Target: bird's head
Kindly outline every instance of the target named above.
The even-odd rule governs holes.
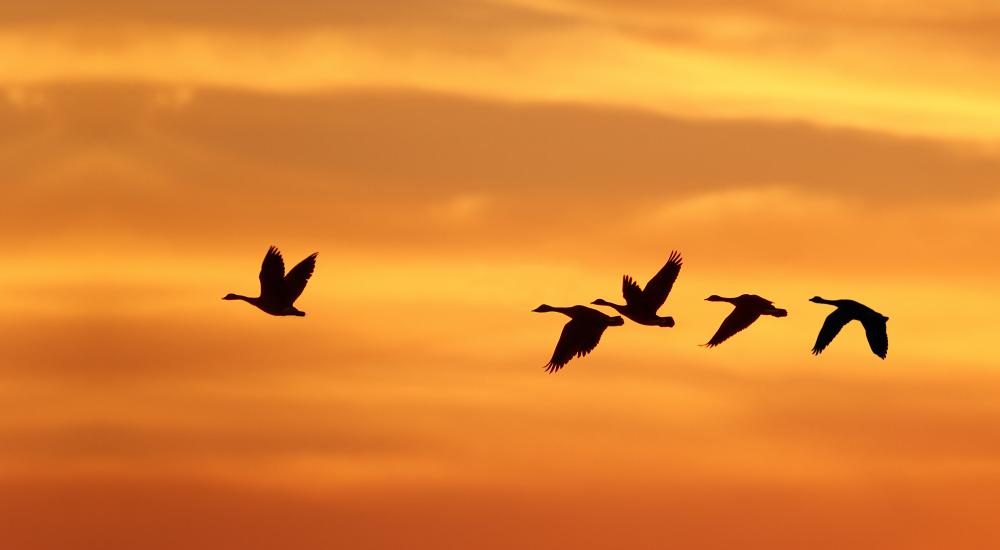
[[[599,298],[591,302],[592,305],[597,305],[606,306],[610,305],[610,303],[603,299]]]
[[[608,324],[610,326],[620,326],[624,325],[624,319],[620,316],[612,316],[614,317],[610,317]]]
[[[707,301],[719,302],[720,301],[727,301],[724,298],[714,294],[704,299]]]
[[[818,296],[815,296],[811,298],[808,300],[815,303],[824,303],[824,299]]]
[[[548,312],[552,311],[552,306],[545,304],[543,304],[532,310],[534,312]]]
[[[229,293],[222,298],[224,300],[236,300],[241,299],[239,295],[233,293]]]
[[[658,326],[663,327],[675,327],[675,320],[671,317],[666,317],[658,320]]]

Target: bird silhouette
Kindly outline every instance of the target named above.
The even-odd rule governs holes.
[[[707,301],[721,301],[733,304],[735,308],[723,321],[716,333],[704,346],[709,347],[715,347],[737,333],[745,329],[755,322],[762,315],[769,315],[777,317],[784,317],[788,315],[786,310],[774,307],[773,302],[756,295],[744,294],[734,298],[726,298],[715,295],[706,298]]]
[[[564,326],[550,361],[544,367],[547,372],[552,373],[558,371],[574,357],[583,357],[592,351],[598,344],[606,328],[610,326],[620,326],[624,324],[624,320],[618,316],[609,316],[595,309],[580,305],[569,307],[554,307],[546,304],[542,304],[532,311],[537,312],[559,312],[572,318]]]
[[[880,358],[885,359],[888,349],[887,324],[889,318],[858,302],[851,300],[828,300],[816,296],[810,299],[811,302],[836,306],[834,311],[828,315],[819,333],[812,351],[813,355],[819,355],[832,341],[846,324],[853,320],[859,321],[864,327],[868,343],[872,352]]]
[[[603,299],[596,299],[592,304],[610,307],[629,319],[639,324],[651,326],[670,327],[676,326],[673,317],[661,317],[657,315],[657,311],[664,303],[669,294],[682,266],[681,255],[676,251],[672,251],[665,265],[649,281],[643,290],[629,275],[623,275],[622,293],[627,304],[621,305],[609,302]]]
[[[251,297],[230,293],[223,297],[224,300],[243,300],[272,315],[279,316],[305,316],[305,313],[295,308],[293,304],[303,291],[314,270],[317,253],[313,253],[290,270],[286,275],[282,256],[276,247],[270,246],[263,260],[259,276],[260,284],[260,297]]]

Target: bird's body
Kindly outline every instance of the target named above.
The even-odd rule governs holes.
[[[615,304],[602,299],[594,300],[592,304],[605,306],[613,308],[623,316],[639,324],[650,326],[671,327],[676,326],[673,317],[661,317],[656,313],[664,303],[669,294],[682,266],[682,260],[679,252],[673,251],[665,265],[649,281],[643,290],[628,274],[623,276],[622,294],[626,301],[625,305]]]
[[[624,324],[623,318],[616,316],[609,316],[597,310],[585,306],[555,307],[544,304],[532,311],[539,312],[560,312],[572,319],[564,326],[551,359],[545,366],[545,370],[550,373],[558,371],[574,357],[583,357],[592,351],[597,345],[606,328],[610,326],[620,326]]]
[[[888,348],[887,328],[886,324],[889,318],[864,305],[852,300],[827,300],[817,296],[810,299],[812,302],[836,306],[838,308],[828,315],[820,331],[812,351],[813,355],[819,355],[832,341],[846,324],[853,320],[857,320],[863,325],[870,348],[874,354],[885,360]]]
[[[726,317],[713,337],[704,346],[709,347],[715,347],[737,333],[747,328],[762,315],[768,315],[778,317],[784,317],[788,315],[786,310],[774,307],[773,302],[756,295],[744,294],[734,298],[726,298],[715,295],[706,298],[707,301],[721,301],[730,303],[735,306],[734,310]]]
[[[314,253],[303,260],[285,274],[284,264],[281,254],[276,247],[271,246],[265,255],[259,276],[260,284],[260,295],[256,297],[249,297],[237,294],[228,294],[222,299],[227,300],[243,300],[269,314],[277,316],[304,316],[305,313],[297,309],[293,305],[304,289],[315,268],[315,261],[318,254]]]

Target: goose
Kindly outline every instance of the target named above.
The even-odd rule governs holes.
[[[675,326],[675,321],[671,316],[661,317],[657,315],[657,311],[664,303],[669,294],[682,266],[681,255],[676,251],[672,251],[665,265],[649,281],[643,290],[629,275],[623,275],[622,293],[627,304],[621,305],[609,302],[603,299],[597,299],[591,304],[611,307],[625,317],[639,324],[650,326],[669,327]]]
[[[558,371],[574,357],[583,357],[592,351],[598,344],[602,335],[607,327],[624,325],[624,320],[619,316],[609,316],[595,309],[580,305],[569,307],[554,307],[546,304],[542,304],[532,311],[537,312],[559,312],[572,318],[564,326],[550,361],[544,367],[547,373],[552,373]]]
[[[836,300],[828,300],[816,296],[810,299],[811,302],[836,306],[834,311],[828,315],[821,328],[812,351],[813,355],[819,355],[832,341],[846,324],[853,320],[859,321],[864,327],[868,343],[872,353],[884,360],[888,352],[887,322],[889,318],[858,302],[846,299]]]
[[[704,346],[711,348],[717,346],[732,336],[750,326],[762,315],[769,315],[777,317],[784,317],[788,315],[786,310],[774,307],[772,302],[759,296],[750,294],[744,294],[734,298],[727,298],[713,295],[705,299],[709,301],[719,301],[731,303],[736,307],[724,320],[715,334]]]
[[[295,308],[293,304],[303,291],[314,270],[317,253],[313,253],[290,270],[286,276],[282,255],[276,247],[270,246],[263,260],[259,276],[260,284],[260,297],[251,297],[230,293],[223,297],[223,300],[243,300],[272,315],[279,316],[305,316],[305,313]]]

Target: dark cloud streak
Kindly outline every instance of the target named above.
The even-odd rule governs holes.
[[[514,103],[402,90],[352,90],[322,94],[271,94],[219,89],[174,90],[137,85],[81,84],[38,89],[42,104],[1,115],[19,119],[20,134],[12,132],[1,150],[14,214],[0,221],[0,227],[17,230],[23,241],[93,230],[174,240],[181,234],[215,235],[223,222],[231,237],[336,234],[339,242],[477,243],[487,234],[495,245],[498,227],[517,246],[538,246],[540,235],[576,235],[580,241],[603,231],[583,214],[598,204],[608,212],[631,213],[646,207],[715,192],[784,188],[802,196],[832,197],[875,213],[882,207],[961,205],[996,198],[1000,158],[960,144],[814,126],[803,123],[681,118],[605,106],[544,103]],[[767,240],[785,230],[776,224],[744,229]]]
[[[38,3],[4,3],[0,8],[0,26],[51,24],[65,24],[97,27],[120,24],[128,24],[241,30],[266,33],[321,28],[362,29],[432,27],[444,29],[471,26],[483,28],[503,27],[513,31],[563,24],[566,18],[526,8],[489,0],[381,0],[374,2],[303,0],[280,2],[253,0],[236,4],[182,0],[167,2],[132,2],[116,0],[98,0],[85,3],[67,0],[52,0]]]

